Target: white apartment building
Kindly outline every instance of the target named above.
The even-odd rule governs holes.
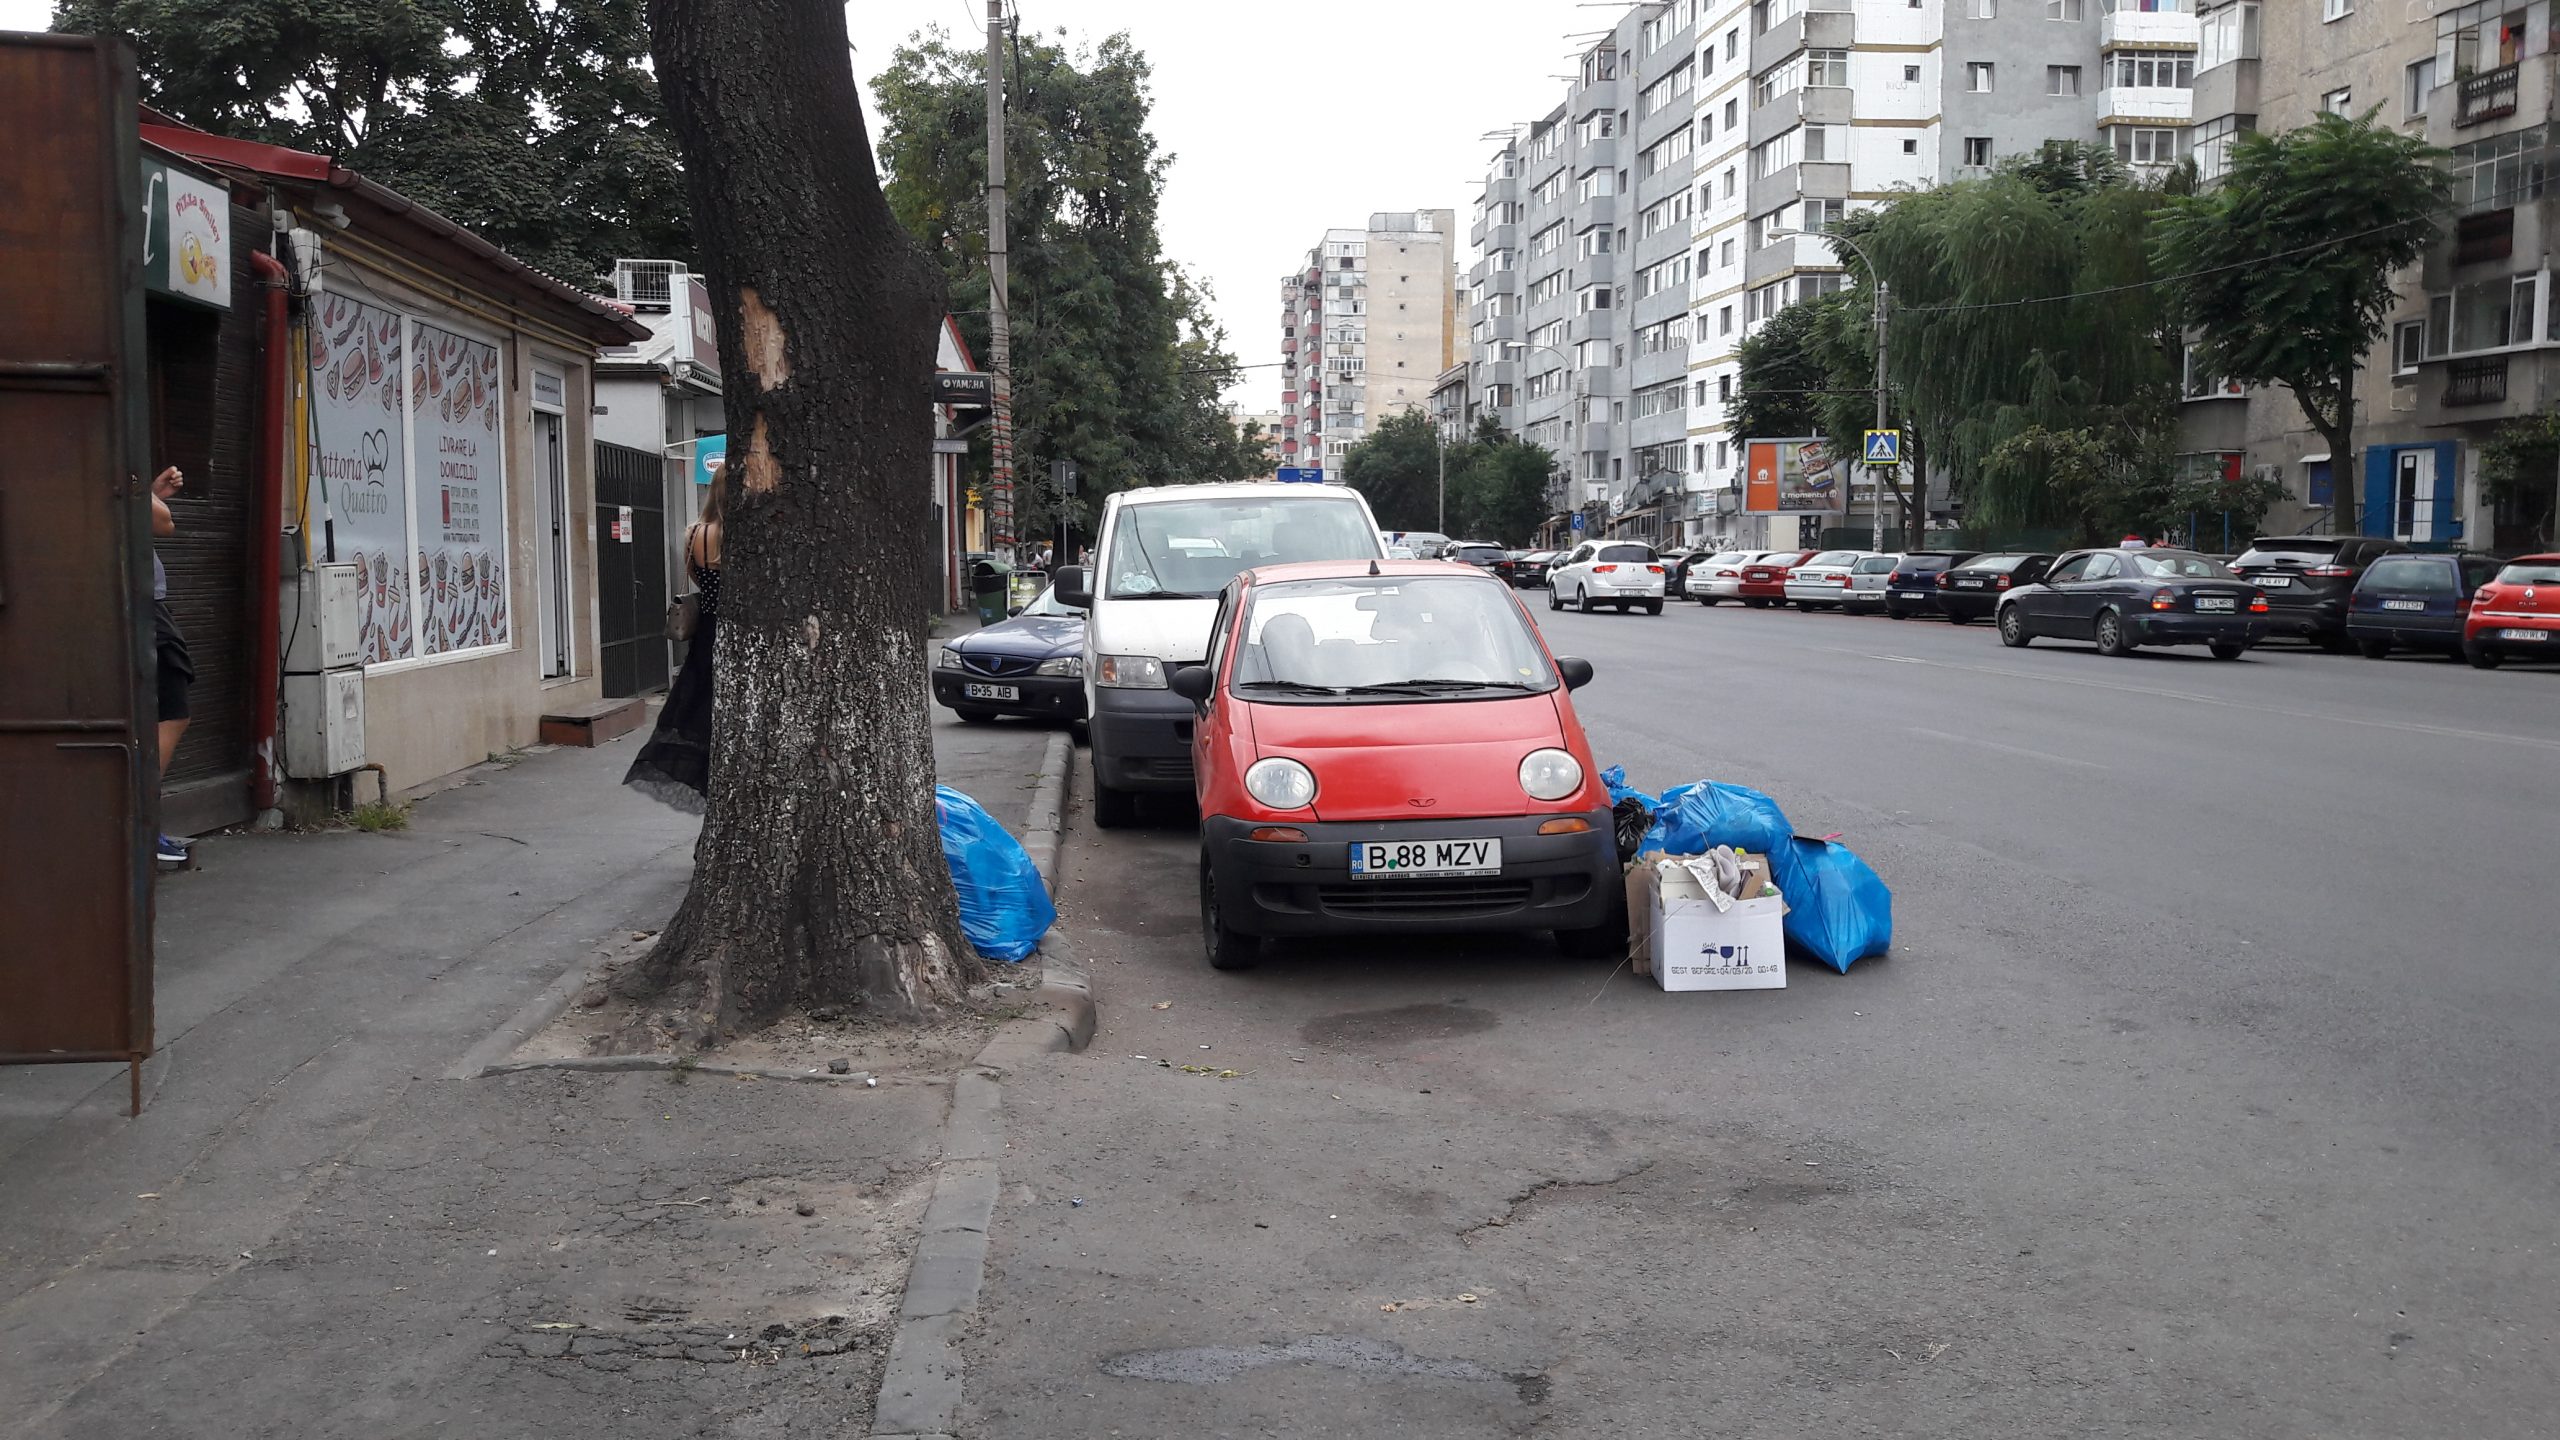
[[[1365,229],[1330,229],[1309,253],[1304,267],[1283,280],[1283,421],[1277,443],[1279,465],[1323,469],[1336,480],[1345,454],[1389,414],[1426,405],[1438,376],[1451,364],[1457,318],[1455,212],[1442,209],[1372,214]]]
[[[1739,440],[1729,424],[1741,340],[1786,305],[1848,284],[1844,267],[1819,232],[1899,191],[1980,173],[2049,139],[2104,139],[2137,168],[2165,168],[2185,154],[2198,31],[2191,0],[1662,0],[1629,8],[1583,55],[1562,105],[1515,133],[1493,157],[1470,232],[1481,258],[1470,272],[1470,416],[1486,415],[1558,453],[1557,508],[1583,511],[1585,525],[1669,541],[1785,544],[1798,538],[1739,512]]]

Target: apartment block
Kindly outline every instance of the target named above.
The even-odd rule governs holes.
[[[1389,415],[1426,404],[1438,376],[1453,362],[1457,321],[1455,211],[1441,209],[1372,214],[1364,229],[1329,229],[1299,270],[1283,280],[1283,423],[1278,446],[1281,466],[1322,467],[1335,479],[1344,455]]]
[[[1739,439],[1728,426],[1741,340],[1785,306],[1847,285],[1845,270],[1821,232],[1898,191],[1974,174],[2056,137],[2105,141],[2137,169],[2164,170],[2185,156],[2200,30],[2189,0],[1673,0],[1631,8],[1581,56],[1563,104],[1507,139],[1490,163],[1470,234],[1481,258],[1470,272],[1470,414],[1488,414],[1559,454],[1558,508],[1584,510],[1586,523],[1667,540],[1779,543],[1769,523],[1738,514]]]

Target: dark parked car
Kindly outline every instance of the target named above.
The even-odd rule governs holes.
[[[1898,620],[1917,614],[1939,613],[1936,579],[1944,570],[1973,558],[1979,552],[1941,552],[1916,551],[1907,553],[1888,579],[1884,601],[1886,613]]]
[[[1547,584],[1547,572],[1559,552],[1545,550],[1513,551],[1508,559],[1496,567],[1496,572],[1516,588],[1537,588]]]
[[[1980,555],[1940,571],[1936,579],[1938,607],[1956,625],[1993,616],[2001,595],[2017,586],[2031,584],[2043,578],[2055,558],[2045,554],[2001,553]]]
[[[2453,658],[2462,658],[2465,627],[2476,593],[2494,581],[2503,563],[2487,555],[2406,553],[2382,556],[2367,567],[2350,594],[2346,623],[2347,635],[2367,658],[2382,659],[2395,647],[2438,652]]]
[[[1471,565],[1484,570],[1498,572],[1500,565],[1507,559],[1508,553],[1504,548],[1489,542],[1461,542],[1452,543],[1438,558],[1443,560]]]
[[[985,722],[1006,714],[1075,721],[1086,717],[1082,664],[1086,627],[1085,612],[1058,602],[1054,590],[1045,589],[1029,604],[1018,609],[1006,620],[948,640],[940,648],[931,678],[935,702],[954,710],[966,722]]]
[[[2039,638],[2091,640],[2104,655],[2121,658],[2139,645],[2206,645],[2217,660],[2237,659],[2268,633],[2268,602],[2264,595],[2219,562],[2194,552],[2166,549],[2075,551],[2061,556],[2040,582],[2011,589],[1998,603],[1998,630],[2005,645],[2022,647]]]
[[[2409,547],[2400,541],[2360,536],[2259,537],[2229,568],[2264,592],[2270,605],[2271,634],[2301,636],[2326,649],[2343,652],[2351,643],[2346,624],[2350,594],[2367,567],[2385,555],[2407,552]]]

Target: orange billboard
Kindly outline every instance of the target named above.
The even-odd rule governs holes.
[[[1827,441],[1815,437],[1745,442],[1746,477],[1744,511],[1757,514],[1845,513],[1848,468]]]

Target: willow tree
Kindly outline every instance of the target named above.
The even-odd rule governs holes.
[[[2375,120],[2371,112],[2357,119],[2328,113],[2290,131],[2243,136],[2234,148],[2230,171],[2212,191],[2182,199],[2160,218],[2155,245],[2177,311],[2199,334],[2204,359],[2216,374],[2245,384],[2285,386],[2330,449],[2335,511],[2342,530],[2359,529],[2355,381],[2366,357],[2382,339],[2399,294],[2397,278],[2435,243],[2452,194],[2442,152]]]
[[[703,1044],[804,1003],[854,1004],[894,1018],[929,1014],[958,1001],[977,964],[958,934],[953,888],[939,845],[923,683],[933,571],[913,562],[933,545],[928,486],[936,329],[945,308],[941,280],[892,216],[876,182],[840,6],[824,0],[650,0],[649,21],[657,74],[682,154],[701,258],[717,315],[733,482],[725,526],[710,791],[689,894],[653,951],[624,987],[667,999],[679,1041]]]
[[[2050,142],[2037,154],[2008,161],[1993,175],[1903,196],[1881,211],[1860,239],[1891,286],[1890,380],[1933,463],[1953,474],[1968,503],[1970,525],[1999,531],[2077,523],[2085,507],[2037,455],[2116,455],[2129,482],[2146,481],[2169,464],[2180,341],[2151,269],[2146,240],[2150,220],[2169,192],[2135,180],[2109,150],[2077,142]],[[2073,439],[2063,446],[2002,446],[2037,430]],[[2077,486],[2092,469],[2075,457],[2070,484]]]

